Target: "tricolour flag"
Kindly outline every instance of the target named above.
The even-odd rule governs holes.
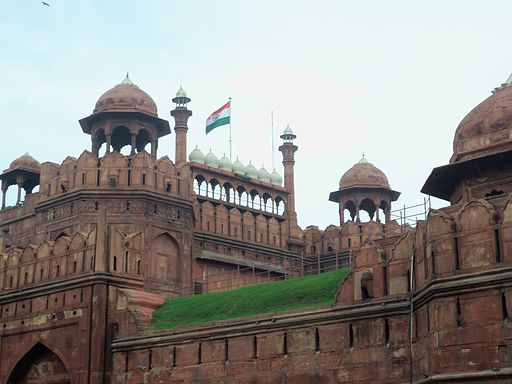
[[[207,134],[214,129],[220,126],[225,125],[230,123],[230,106],[231,100],[223,106],[214,112],[207,118],[206,123],[206,134]]]

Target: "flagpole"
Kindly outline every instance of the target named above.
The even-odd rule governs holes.
[[[275,171],[275,153],[274,134],[274,113],[275,112],[271,111],[271,129],[272,141],[271,139],[272,147],[272,171]]]
[[[231,105],[231,97],[229,97],[230,105],[230,112],[229,135],[229,147],[230,161],[232,161],[232,138],[231,121],[232,114]]]

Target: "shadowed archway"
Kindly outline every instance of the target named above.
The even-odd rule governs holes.
[[[7,383],[8,384],[71,384],[71,378],[62,360],[53,352],[41,343],[37,343],[16,365],[12,371]]]

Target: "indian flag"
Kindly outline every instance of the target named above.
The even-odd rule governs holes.
[[[206,123],[206,134],[207,134],[214,129],[220,126],[225,125],[230,123],[230,106],[231,100],[224,105],[220,108],[215,111],[207,118]]]

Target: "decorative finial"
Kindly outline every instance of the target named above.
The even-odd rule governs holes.
[[[133,85],[133,83],[129,77],[129,73],[127,71],[126,76],[121,83],[121,84],[128,85]]]

